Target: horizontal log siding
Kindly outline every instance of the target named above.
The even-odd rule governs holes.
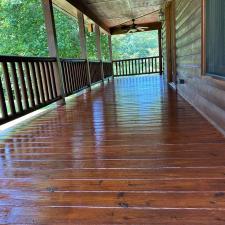
[[[176,35],[177,57],[177,76],[187,78],[187,76],[200,76],[201,72],[201,0],[191,0],[188,4],[186,0],[176,0]]]
[[[220,80],[207,76],[202,76],[201,73],[201,0],[192,0],[187,2],[186,0],[176,0],[176,49],[177,73],[178,79],[184,79],[185,83],[183,84],[178,84],[178,92],[196,108],[218,128],[225,133],[225,81]]]

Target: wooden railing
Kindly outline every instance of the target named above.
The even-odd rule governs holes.
[[[161,57],[150,57],[146,58],[139,58],[133,59],[117,60],[113,61],[113,66],[114,76],[121,76],[134,75],[143,74],[162,73],[162,62],[160,58]]]
[[[63,74],[63,80],[65,95],[68,96],[81,90],[89,86],[89,82],[87,70],[87,62],[86,60],[68,59],[62,59],[61,62]]]
[[[110,62],[103,62],[103,66],[104,78],[108,78],[108,77],[112,76],[113,72],[113,70],[112,63]]]
[[[100,61],[89,61],[90,71],[91,82],[92,84],[100,81],[103,80],[102,71],[102,66]]]
[[[55,77],[55,69],[56,59],[54,58],[19,57],[0,56],[0,74],[1,78],[0,83],[0,124],[4,123],[47,105],[61,98],[58,92]]]
[[[63,98],[63,96],[68,96],[81,90],[97,82],[101,81],[105,78],[112,76],[112,64],[109,62],[91,61],[88,66],[87,60],[67,59],[61,59],[62,73],[62,81],[64,88],[62,89],[60,86],[59,72],[56,58],[25,57],[5,56],[0,56],[0,125],[38,109]],[[65,93],[61,93],[64,89]],[[89,68],[90,70],[90,78],[89,75]]]

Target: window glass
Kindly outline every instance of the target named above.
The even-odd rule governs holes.
[[[212,74],[221,76],[225,77],[225,12],[225,0],[206,0],[206,71],[208,74]]]

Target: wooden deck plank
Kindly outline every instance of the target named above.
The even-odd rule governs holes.
[[[134,224],[191,225],[196,224],[219,225],[225,223],[225,138],[187,103],[164,85],[162,78],[154,76],[118,78],[95,88],[91,91],[70,99],[66,105],[8,131],[0,134],[0,224],[15,224],[19,225],[32,224],[40,225],[61,224],[88,224],[92,225],[109,224]]]

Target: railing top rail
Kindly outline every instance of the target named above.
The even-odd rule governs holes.
[[[146,57],[138,58],[124,59],[113,60],[113,62],[127,61],[135,60],[139,60],[148,59],[159,58],[159,56],[155,56],[151,57]]]
[[[101,63],[101,61],[95,60],[88,60],[90,64],[91,63]]]
[[[46,61],[51,62],[55,62],[56,60],[56,58],[52,57],[35,57],[19,56],[8,56],[0,55],[0,62],[43,62],[41,61],[46,62]]]
[[[82,59],[70,58],[60,58],[60,61],[63,62],[86,62],[87,60],[86,59]]]

